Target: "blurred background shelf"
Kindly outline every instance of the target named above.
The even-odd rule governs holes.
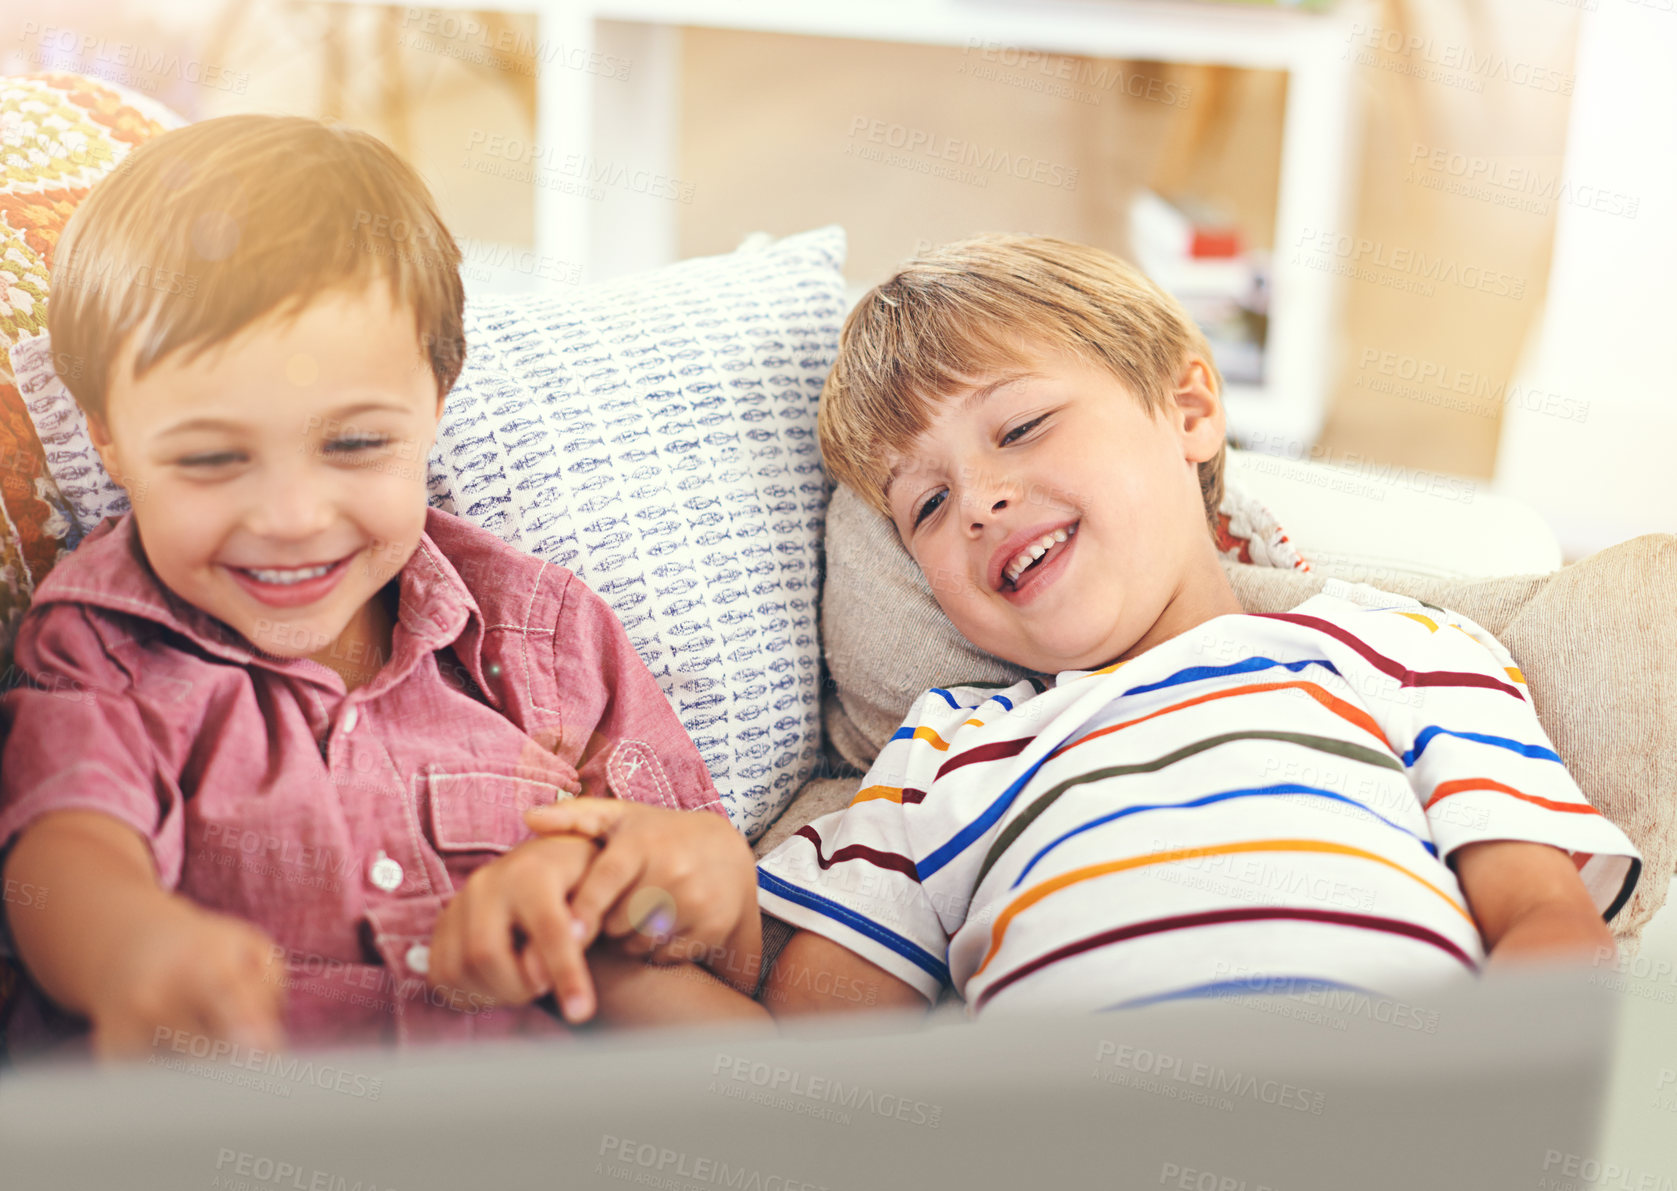
[[[655,267],[698,251],[723,251],[733,244],[691,244],[690,179],[683,169],[706,130],[695,119],[686,82],[697,57],[690,42],[720,31],[779,39],[818,39],[802,53],[856,55],[858,42],[882,59],[910,46],[940,48],[967,58],[965,73],[997,75],[999,85],[1043,92],[1043,78],[1065,94],[1061,123],[1081,136],[1123,137],[1124,128],[1091,120],[1072,94],[1080,79],[1093,106],[1111,97],[1114,78],[1158,105],[1158,94],[1192,94],[1196,85],[1135,72],[1135,64],[1197,67],[1200,94],[1229,103],[1226,71],[1278,73],[1284,96],[1274,158],[1262,171],[1276,180],[1249,232],[1261,251],[1341,228],[1347,221],[1356,97],[1347,45],[1373,0],[1348,0],[1323,13],[1290,6],[1134,0],[975,3],[970,0],[876,0],[795,4],[740,0],[503,0],[496,11],[406,10],[399,39],[471,63],[512,46],[528,58],[534,134],[476,164],[532,184],[534,255],[595,282]],[[1224,351],[1231,436],[1267,449],[1307,450],[1321,435],[1331,392],[1339,278],[1335,272],[1276,253],[1265,264],[1266,309],[1255,345]],[[1104,203],[1111,213],[1107,234],[1069,233],[1129,253],[1126,189],[1158,184],[1159,178],[1086,173],[1055,160],[1056,190],[1077,191],[1083,208]],[[934,128],[891,119],[892,95],[882,90],[874,113],[851,104],[851,140],[858,121],[885,123],[878,161],[897,139],[968,146],[980,163],[1031,153],[1031,146],[986,143],[951,120]],[[1191,173],[1213,104],[1168,104],[1176,118],[1154,170],[1166,177]],[[764,162],[797,154],[808,127],[799,126],[780,143],[756,130],[748,151]],[[1003,198],[986,211],[958,202],[987,229],[1050,230],[1025,224]],[[537,271],[485,267],[467,284],[528,285]],[[853,255],[849,272],[857,295],[884,275],[880,262]],[[534,19],[534,36],[507,35],[509,13]],[[618,187],[605,204],[598,181],[647,179]],[[1067,195],[1036,194],[1045,211]],[[904,245],[898,257],[947,234]],[[908,163],[926,173],[934,161],[924,156]],[[777,232],[826,221],[814,216]],[[480,255],[505,258],[492,244]]]
[[[1660,465],[1675,415],[1660,363],[1676,220],[1677,125],[1669,120],[1677,19],[1650,5],[1478,0],[1340,3],[1324,13],[1234,0],[896,0],[709,0],[505,0],[493,10],[302,0],[56,0],[37,4],[15,38],[0,42],[0,70],[76,70],[133,86],[195,120],[240,111],[287,111],[336,119],[381,135],[420,168],[464,249],[467,290],[563,290],[684,257],[728,252],[753,232],[779,235],[836,222],[849,232],[847,277],[856,296],[922,247],[990,229],[1054,234],[1143,258],[1130,234],[1130,201],[1142,190],[1226,209],[1256,264],[1268,263],[1261,359],[1224,352],[1234,441],[1255,451],[1334,462],[1424,492],[1440,477],[1473,477],[1540,507],[1573,559],[1633,533],[1672,526],[1672,470]],[[1042,180],[984,167],[991,156],[1025,155],[1048,168]],[[206,85],[156,63],[192,62],[238,87]],[[885,156],[914,136],[916,153]]]
[[[580,4],[532,0],[537,48],[567,47],[633,64],[625,80],[579,70],[543,70],[536,81],[537,140],[598,163],[617,159],[655,176],[682,180],[684,124],[682,38],[691,31],[726,30],[766,35],[946,47],[1004,72],[1034,61],[1021,55],[1282,72],[1285,95],[1272,202],[1273,225],[1252,229],[1265,248],[1345,225],[1356,98],[1346,46],[1356,21],[1368,19],[1368,6],[1349,2],[1325,14],[1283,8],[1152,2],[971,3],[960,0],[861,0],[836,5],[686,0],[592,0]],[[1270,299],[1261,361],[1236,361],[1227,392],[1231,432],[1236,438],[1309,447],[1322,431],[1332,379],[1339,277],[1276,253],[1267,283]],[[647,195],[627,195],[607,206],[582,193],[551,186],[538,189],[534,234],[539,252],[579,263],[588,280],[612,277],[676,260],[682,252],[682,204]],[[852,261],[857,290],[880,279],[866,261]],[[906,132],[934,142],[946,129],[909,125]],[[773,161],[781,147],[758,137],[752,149]],[[1113,180],[1085,174],[1076,186],[1100,190]],[[1194,112],[1174,113],[1189,126],[1174,135],[1192,141]],[[1111,246],[1127,249],[1125,228],[1118,226]],[[1114,195],[1109,206],[1122,214],[1128,195]],[[1067,120],[1083,115],[1067,103]]]

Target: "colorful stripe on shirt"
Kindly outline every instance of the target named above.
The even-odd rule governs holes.
[[[1230,949],[1262,937],[1247,966],[1370,988],[1395,975],[1421,978],[1474,968],[1483,952],[1477,929],[1444,856],[1477,839],[1532,839],[1578,853],[1586,885],[1609,916],[1626,901],[1640,865],[1625,835],[1589,807],[1538,723],[1512,660],[1470,622],[1388,596],[1377,611],[1334,596],[1316,596],[1288,614],[1220,617],[1103,671],[1063,675],[1057,686],[929,691],[881,753],[850,808],[810,824],[763,861],[765,897],[798,927],[837,933],[842,943],[924,991],[940,965],[979,1008],[1006,990],[1009,998],[1081,996],[1092,1009],[1216,985]]]

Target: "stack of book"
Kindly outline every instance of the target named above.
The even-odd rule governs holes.
[[[1268,307],[1267,268],[1261,254],[1249,249],[1236,223],[1207,204],[1188,199],[1168,199],[1148,190],[1139,190],[1129,205],[1129,240],[1133,261],[1155,282],[1179,300],[1205,333],[1226,382],[1257,385],[1262,383]]]

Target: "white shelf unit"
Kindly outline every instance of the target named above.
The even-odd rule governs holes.
[[[1305,233],[1340,233],[1347,224],[1355,117],[1353,36],[1371,21],[1372,0],[1345,0],[1329,13],[1172,0],[536,0],[500,0],[498,10],[535,14],[537,47],[562,47],[571,62],[595,51],[631,63],[626,80],[546,63],[537,75],[537,143],[675,178],[680,115],[679,38],[683,26],[963,47],[991,43],[1066,54],[1279,70],[1288,74],[1263,386],[1228,386],[1230,433],[1264,436],[1274,449],[1304,450],[1319,436],[1335,366],[1339,283],[1336,274],[1295,262],[1294,251]],[[649,195],[615,193],[608,204],[552,187],[536,187],[536,250],[553,258],[581,263],[585,280],[604,280],[675,260],[677,204]]]

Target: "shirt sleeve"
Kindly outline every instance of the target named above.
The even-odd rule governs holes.
[[[0,851],[6,850],[35,819],[50,812],[76,809],[103,812],[130,826],[150,845],[160,884],[168,890],[178,885],[184,856],[183,805],[178,784],[160,770],[141,704],[133,696],[129,674],[112,657],[102,626],[79,604],[53,604],[28,615],[20,628],[15,650],[14,685],[0,697],[0,727],[5,741],[0,758]]]
[[[951,746],[963,725],[974,721],[976,706],[994,700],[993,713],[1032,693],[1029,683],[1000,694],[968,688],[928,691],[917,700],[904,723],[881,750],[849,807],[822,817],[801,828],[759,863],[759,906],[766,913],[823,936],[883,968],[934,1001],[948,980],[948,940],[966,917],[966,897],[937,897],[922,884],[918,868],[925,846],[941,843],[952,824],[939,822],[940,804],[928,794],[940,768],[954,756]]]
[[[1366,613],[1394,620],[1383,628],[1384,648],[1401,641],[1399,700],[1410,709],[1407,717],[1385,716],[1391,743],[1406,767],[1442,861],[1466,844],[1499,839],[1549,844],[1568,853],[1599,910],[1608,921],[1629,901],[1641,869],[1641,856],[1625,833],[1591,806],[1543,729],[1516,661],[1494,635],[1463,614],[1384,594],[1388,607]]]
[[[576,767],[585,794],[616,797],[683,810],[701,809],[726,814],[705,763],[660,687],[633,647],[615,613],[579,578],[568,574],[555,633],[554,667],[565,708],[565,726],[560,746],[564,758]]]

